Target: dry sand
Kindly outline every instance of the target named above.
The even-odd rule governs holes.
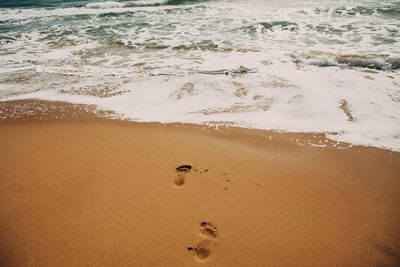
[[[315,138],[313,134],[287,134],[230,128],[218,131],[189,125],[170,125],[101,121],[59,121],[35,123],[0,122],[0,266],[344,266],[400,266],[400,154],[372,148],[355,147],[346,149],[300,146],[293,139],[306,140]]]

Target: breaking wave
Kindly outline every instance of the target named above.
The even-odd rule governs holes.
[[[392,58],[386,55],[337,55],[329,53],[315,51],[310,53],[301,55],[293,54],[291,55],[293,63],[299,64],[312,65],[322,67],[330,67],[334,66],[349,67],[356,67],[373,69],[382,70],[395,70],[400,69],[400,58]]]

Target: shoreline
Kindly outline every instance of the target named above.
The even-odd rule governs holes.
[[[271,140],[272,136],[283,136],[288,138],[300,146],[310,146],[310,147],[347,149],[352,147],[356,148],[368,148],[388,151],[391,153],[400,153],[399,151],[393,150],[389,148],[361,145],[330,139],[327,135],[335,135],[335,132],[295,132],[241,127],[236,125],[230,125],[226,122],[221,126],[218,121],[203,124],[174,122],[170,123],[154,122],[146,122],[127,120],[109,110],[97,109],[96,105],[76,104],[60,101],[51,101],[36,99],[23,99],[19,100],[0,101],[0,124],[43,123],[76,122],[95,122],[149,125],[158,125],[164,127],[170,127],[185,128],[189,127],[202,130],[225,133],[231,130],[240,131],[262,136]],[[7,116],[2,116],[2,114],[7,114]]]
[[[37,265],[46,266],[96,265],[175,266],[203,265],[210,266],[256,266],[265,265],[288,266],[333,265],[394,266],[400,263],[400,201],[398,197],[400,190],[400,153],[365,147],[355,147],[344,149],[329,147],[322,148],[298,145],[295,140],[309,140],[314,135],[277,133],[237,128],[216,130],[187,125],[163,125],[155,123],[132,123],[121,121],[87,121],[0,123],[1,168],[0,173],[0,263],[7,266]],[[192,167],[188,172],[178,172],[176,168],[186,164]]]

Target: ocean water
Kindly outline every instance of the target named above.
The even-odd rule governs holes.
[[[185,122],[210,125],[225,125],[294,132],[325,132],[334,140],[400,151],[400,1],[388,0],[286,0],[154,0],[120,1],[0,0],[0,101],[35,98],[46,100],[97,105],[99,109],[112,110],[120,117],[134,121],[157,122]],[[1,118],[12,115],[0,113]]]

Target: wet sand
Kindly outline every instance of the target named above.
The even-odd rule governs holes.
[[[323,135],[303,134],[287,134],[235,128],[216,130],[190,125],[168,125],[114,121],[101,121],[89,118],[85,121],[14,121],[0,123],[0,266],[345,266],[400,266],[400,154],[375,148],[357,147],[342,149],[334,147],[321,148],[298,144],[295,140],[323,139]]]

